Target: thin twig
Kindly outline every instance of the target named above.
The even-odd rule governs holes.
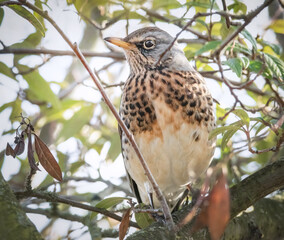
[[[73,51],[63,50],[40,49],[32,49],[22,48],[16,49],[18,48],[12,48],[6,47],[0,50],[0,54],[25,54],[34,55],[47,54],[53,56],[75,56],[74,52]],[[89,51],[82,51],[82,54],[86,57],[101,57],[112,58],[116,60],[125,60],[125,55],[121,52],[113,52],[101,53]]]
[[[148,15],[156,18],[166,22],[171,23],[171,22],[177,26],[181,28],[185,27],[184,26],[181,22],[182,21],[173,22],[169,19],[163,16],[152,10],[142,7],[141,9],[147,13]],[[202,34],[188,27],[185,30],[192,33],[197,36],[201,39],[208,40],[208,36]]]
[[[61,212],[57,211],[56,213],[50,209],[43,209],[39,208],[35,209],[27,207],[22,207],[23,210],[27,213],[40,214],[45,216],[49,218],[56,217],[58,217],[66,220],[75,221],[79,222],[84,224],[84,217],[75,214],[71,214],[67,212]]]
[[[226,16],[225,16],[227,28],[230,28],[231,23],[230,25],[230,19],[228,15]],[[223,9],[226,13],[227,9],[227,8],[225,0],[222,0]]]
[[[249,24],[255,16],[256,16],[266,7],[275,0],[266,0],[263,4],[253,11],[248,14],[243,25],[242,25],[232,34],[227,37],[218,48],[219,49],[215,50],[212,54],[212,56],[216,56],[219,55],[223,48],[225,47]]]
[[[192,19],[184,26],[183,27],[176,35],[172,42],[171,43],[160,56],[158,60],[155,64],[157,66],[160,62],[166,53],[171,49],[178,38],[182,32],[190,26],[192,25],[192,24],[195,20],[196,19],[201,16],[204,16],[204,14],[199,12],[198,13],[194,15]],[[209,13],[208,13],[209,15],[211,14]]]

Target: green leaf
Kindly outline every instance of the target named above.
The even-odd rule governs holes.
[[[63,113],[68,109],[77,109],[81,108],[84,104],[85,102],[80,100],[66,99],[65,99],[60,102],[60,109],[48,108],[47,109],[43,107],[42,108],[45,112],[46,121],[49,122],[56,120],[56,121],[60,121],[64,120]]]
[[[98,6],[103,6],[107,4],[108,2],[109,1],[101,0],[87,0],[89,1],[83,0],[67,0],[67,3],[68,5],[73,4],[78,12],[80,13],[84,13],[84,16],[91,18],[92,14],[94,13],[94,9],[98,10]],[[98,13],[95,15],[99,15]]]
[[[42,39],[42,36],[40,32],[39,31],[35,31],[37,32],[31,34],[25,39],[22,42],[16,43],[10,46],[12,48],[34,48],[37,46],[38,46]],[[18,64],[20,60],[24,57],[30,55],[28,54],[17,54],[19,55],[14,55],[14,57],[13,61],[15,66],[18,67]]]
[[[127,200],[130,198],[120,197],[112,197],[104,199],[95,205],[95,207],[103,209],[108,209],[115,206],[125,200]],[[94,218],[99,213],[94,212],[91,214],[91,218]]]
[[[216,116],[218,120],[219,118],[224,116],[226,113],[227,111],[223,108],[219,106],[221,105],[217,104],[216,105]]]
[[[34,16],[38,19],[44,28],[45,28],[45,25],[43,16],[42,16],[36,12],[34,12]],[[35,6],[40,9],[43,10],[42,4],[43,5],[44,3],[40,0],[35,0]]]
[[[11,107],[12,109],[12,111],[9,118],[12,123],[16,121],[18,121],[21,119],[17,117],[19,117],[21,112],[22,112],[22,107],[21,109],[22,100],[21,102],[20,98],[16,98],[14,101],[4,104],[0,107],[0,112],[1,112],[6,109]]]
[[[246,57],[241,57],[240,59],[242,63],[243,68],[246,69],[247,69],[250,63],[250,60]]]
[[[91,103],[90,105],[82,106],[80,110],[74,113],[74,115],[68,120],[63,124],[63,127],[60,132],[57,139],[60,142],[65,140],[71,137],[75,137],[76,134],[81,130],[83,126],[89,122],[93,115],[94,107]]]
[[[43,36],[45,36],[45,30],[41,23],[40,22],[33,14],[23,7],[19,5],[9,5],[8,7],[14,11],[19,15],[29,21],[42,35]]]
[[[163,8],[170,9],[177,8],[181,7],[181,4],[176,0],[153,0],[153,6],[152,4],[153,9]]]
[[[207,28],[207,23],[201,19],[197,19],[196,22],[195,26],[194,24],[194,29],[196,29],[200,31],[200,32],[205,31],[209,28]]]
[[[0,26],[1,26],[4,16],[4,12],[3,8],[0,8]]]
[[[257,136],[260,131],[267,127],[267,126],[263,124],[259,124],[261,125],[256,129],[255,136]]]
[[[222,134],[226,131],[232,128],[231,126],[221,126],[223,127],[219,127],[212,130],[209,135],[209,139],[211,139],[222,133]]]
[[[232,112],[242,120],[245,125],[246,123],[247,128],[249,128],[250,119],[247,113],[247,112],[242,109],[236,109]]]
[[[111,145],[109,150],[108,153],[108,158],[114,161],[117,158],[121,151],[121,147],[119,134],[116,132],[117,133],[112,133],[110,141]]]
[[[262,41],[261,44],[268,46],[278,55],[280,55],[282,53],[282,49],[280,45],[271,43],[267,41]]]
[[[196,51],[202,47],[202,44],[198,44],[195,43],[191,44],[187,44],[185,48],[184,49],[185,54],[188,59],[193,58],[195,55]]]
[[[0,62],[0,73],[1,73],[7,76],[8,77],[13,79],[16,80],[16,79],[12,71],[7,65],[2,62]]]
[[[190,7],[197,7],[207,9],[209,9],[212,7],[212,9],[219,10],[219,8],[217,4],[215,3],[214,2],[213,6],[212,6],[211,2],[210,4],[208,0],[208,4],[207,2],[197,1],[188,1],[184,4]]]
[[[153,223],[154,222],[153,218],[150,217],[148,213],[135,213],[135,219],[137,223],[142,229],[147,227]]]
[[[250,62],[249,67],[248,67],[250,71],[252,71],[256,73],[258,73],[261,69],[263,64],[262,63],[262,62],[254,60],[253,60],[251,61]]]
[[[21,42],[17,43],[14,44],[9,47],[13,48],[34,48],[39,45],[40,41],[41,43],[42,36],[39,31],[36,32],[29,35],[28,36],[28,37]]]
[[[240,12],[244,14],[246,14],[247,10],[247,6],[244,3],[237,1],[236,2],[228,6],[229,11],[230,10],[233,9],[234,13],[238,13]]]
[[[257,50],[257,43],[255,39],[254,37],[253,39],[253,37],[246,29],[241,32],[241,33],[252,45],[255,50]]]
[[[77,161],[71,164],[70,171],[73,175],[79,168],[85,164],[86,164],[85,161],[80,160],[82,161]]]
[[[282,34],[284,34],[284,19],[278,19],[274,21],[273,22],[268,28],[272,29],[273,31],[274,29],[274,32]]]
[[[16,121],[18,121],[21,119],[19,118],[21,111],[22,113],[21,103],[22,105],[22,100],[19,99],[21,98],[17,98],[13,103],[12,101],[12,111],[10,116],[10,120],[12,123]]]
[[[247,47],[242,44],[238,43],[233,44],[235,45],[231,44],[227,49],[226,47],[226,51],[231,51],[232,47],[233,48],[233,52],[238,53],[243,53],[248,55],[252,55],[252,54],[251,50],[247,48]]]
[[[195,56],[199,55],[210,50],[214,49],[221,44],[222,41],[218,40],[219,41],[212,41],[207,43],[195,53]]]
[[[60,108],[60,102],[56,94],[52,91],[48,82],[46,82],[44,78],[39,74],[38,70],[33,71],[33,72],[23,75],[23,78],[26,80],[29,85],[29,87],[27,91],[34,99],[34,100],[47,102],[52,104],[52,107],[56,108]],[[21,71],[25,71],[29,69],[29,68],[23,65],[18,65],[18,69]]]
[[[275,76],[283,80],[284,78],[284,64],[282,60],[281,59],[274,56],[270,54],[266,53],[264,53],[264,58],[269,69],[273,72]]]
[[[228,65],[231,69],[234,73],[235,72],[238,77],[241,77],[242,71],[242,61],[238,58],[233,58],[229,59],[227,61],[223,61],[222,64]]]
[[[0,113],[6,109],[12,106],[13,104],[13,102],[8,102],[10,103],[6,103],[0,106]]]
[[[222,138],[221,147],[222,150],[224,150],[227,145],[228,142],[231,138],[239,129],[238,127],[233,128],[235,129],[231,129],[225,132]]]

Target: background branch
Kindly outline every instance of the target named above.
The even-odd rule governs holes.
[[[31,197],[35,197],[40,199],[44,199],[49,202],[55,202],[67,204],[71,206],[83,209],[94,212],[99,213],[116,220],[121,221],[122,219],[123,218],[105,209],[101,208],[94,207],[92,206],[77,202],[55,194],[50,192],[34,191],[28,191],[24,192],[14,192],[18,199],[19,199]],[[130,221],[130,225],[134,227],[139,228],[139,226],[135,223]]]

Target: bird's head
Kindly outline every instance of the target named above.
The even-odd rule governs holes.
[[[191,67],[186,58],[182,50],[180,50],[177,43],[174,43],[170,49],[167,48],[174,42],[174,38],[166,32],[156,27],[147,27],[135,31],[123,39],[119,38],[111,37],[105,38],[105,41],[107,41],[122,48],[126,55],[127,60],[129,63],[131,71],[138,72],[143,68],[147,68],[166,67],[177,70],[190,70]],[[160,60],[162,54],[164,54],[162,58]]]

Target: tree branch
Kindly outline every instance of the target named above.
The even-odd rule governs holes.
[[[262,91],[256,87],[252,85],[247,85],[243,88],[245,89],[252,92],[257,94],[261,96],[263,96],[267,95],[267,93]],[[216,80],[216,81],[225,83],[224,79],[214,74],[206,72],[199,72],[202,76],[206,78],[210,78]],[[239,85],[240,87],[243,83],[238,82],[227,79],[226,80],[226,81],[238,87]]]
[[[25,54],[34,55],[47,54],[53,56],[76,56],[73,51],[61,50],[41,49],[34,49],[18,48],[14,48],[4,47],[1,51],[0,49],[0,54]],[[121,52],[115,52],[101,53],[89,51],[82,51],[82,54],[86,57],[103,57],[112,58],[118,60],[125,60],[125,55]]]
[[[262,198],[278,189],[284,187],[284,165],[283,154],[279,156],[279,160],[265,167],[243,180],[239,183],[230,188],[231,198],[231,220],[240,212],[245,210],[252,205]],[[135,233],[127,238],[128,240],[143,239],[147,236],[153,239],[170,239],[166,228],[159,223],[155,223],[150,226]],[[192,206],[190,205],[184,207],[173,215],[175,222],[180,222],[188,213],[191,210]],[[188,233],[191,231],[192,223],[187,224],[178,234],[183,239],[188,239]],[[203,229],[203,234],[194,235],[192,239],[196,239],[200,240],[208,238]],[[271,216],[268,213],[267,216]],[[234,222],[230,223],[234,225]]]
[[[239,213],[247,208],[252,205],[260,199],[273,192],[283,187],[284,185],[284,165],[283,154],[279,158],[279,160],[261,169],[255,173],[251,175],[237,184],[230,188],[231,196],[231,218],[235,217]]]
[[[38,214],[43,215],[49,218],[61,218],[66,220],[79,222],[85,225],[89,225],[87,224],[86,223],[86,218],[83,217],[78,215],[67,213],[69,212],[60,212],[58,211],[54,212],[50,209],[43,209],[37,208],[39,209],[34,209],[26,207],[23,207],[23,210],[27,213]],[[100,232],[98,233],[103,237],[117,238],[119,233],[118,232],[117,230],[111,229],[104,230],[100,228],[97,227],[96,230]]]
[[[212,56],[216,56],[219,55],[223,48],[237,36],[252,20],[255,17],[266,7],[274,1],[275,0],[266,0],[263,4],[253,11],[248,14],[243,25],[242,25],[232,34],[227,37],[218,48],[215,52],[212,53]]]
[[[0,173],[0,224],[0,233],[2,237],[6,240],[19,240],[24,239],[23,236],[25,236],[25,239],[33,239],[38,240],[42,239],[41,235],[39,234],[34,225],[28,218],[16,199],[9,186],[4,179],[1,172]]]
[[[72,200],[65,197],[59,196],[55,194],[50,192],[34,191],[26,191],[24,192],[15,192],[16,197],[19,199],[31,197],[35,197],[40,199],[44,199],[49,202],[57,202],[70,205],[71,206],[83,209],[94,212],[99,213],[116,220],[121,221],[122,219],[123,218],[105,209],[95,207],[81,203]],[[137,228],[141,228],[135,223],[130,221],[130,225]]]

